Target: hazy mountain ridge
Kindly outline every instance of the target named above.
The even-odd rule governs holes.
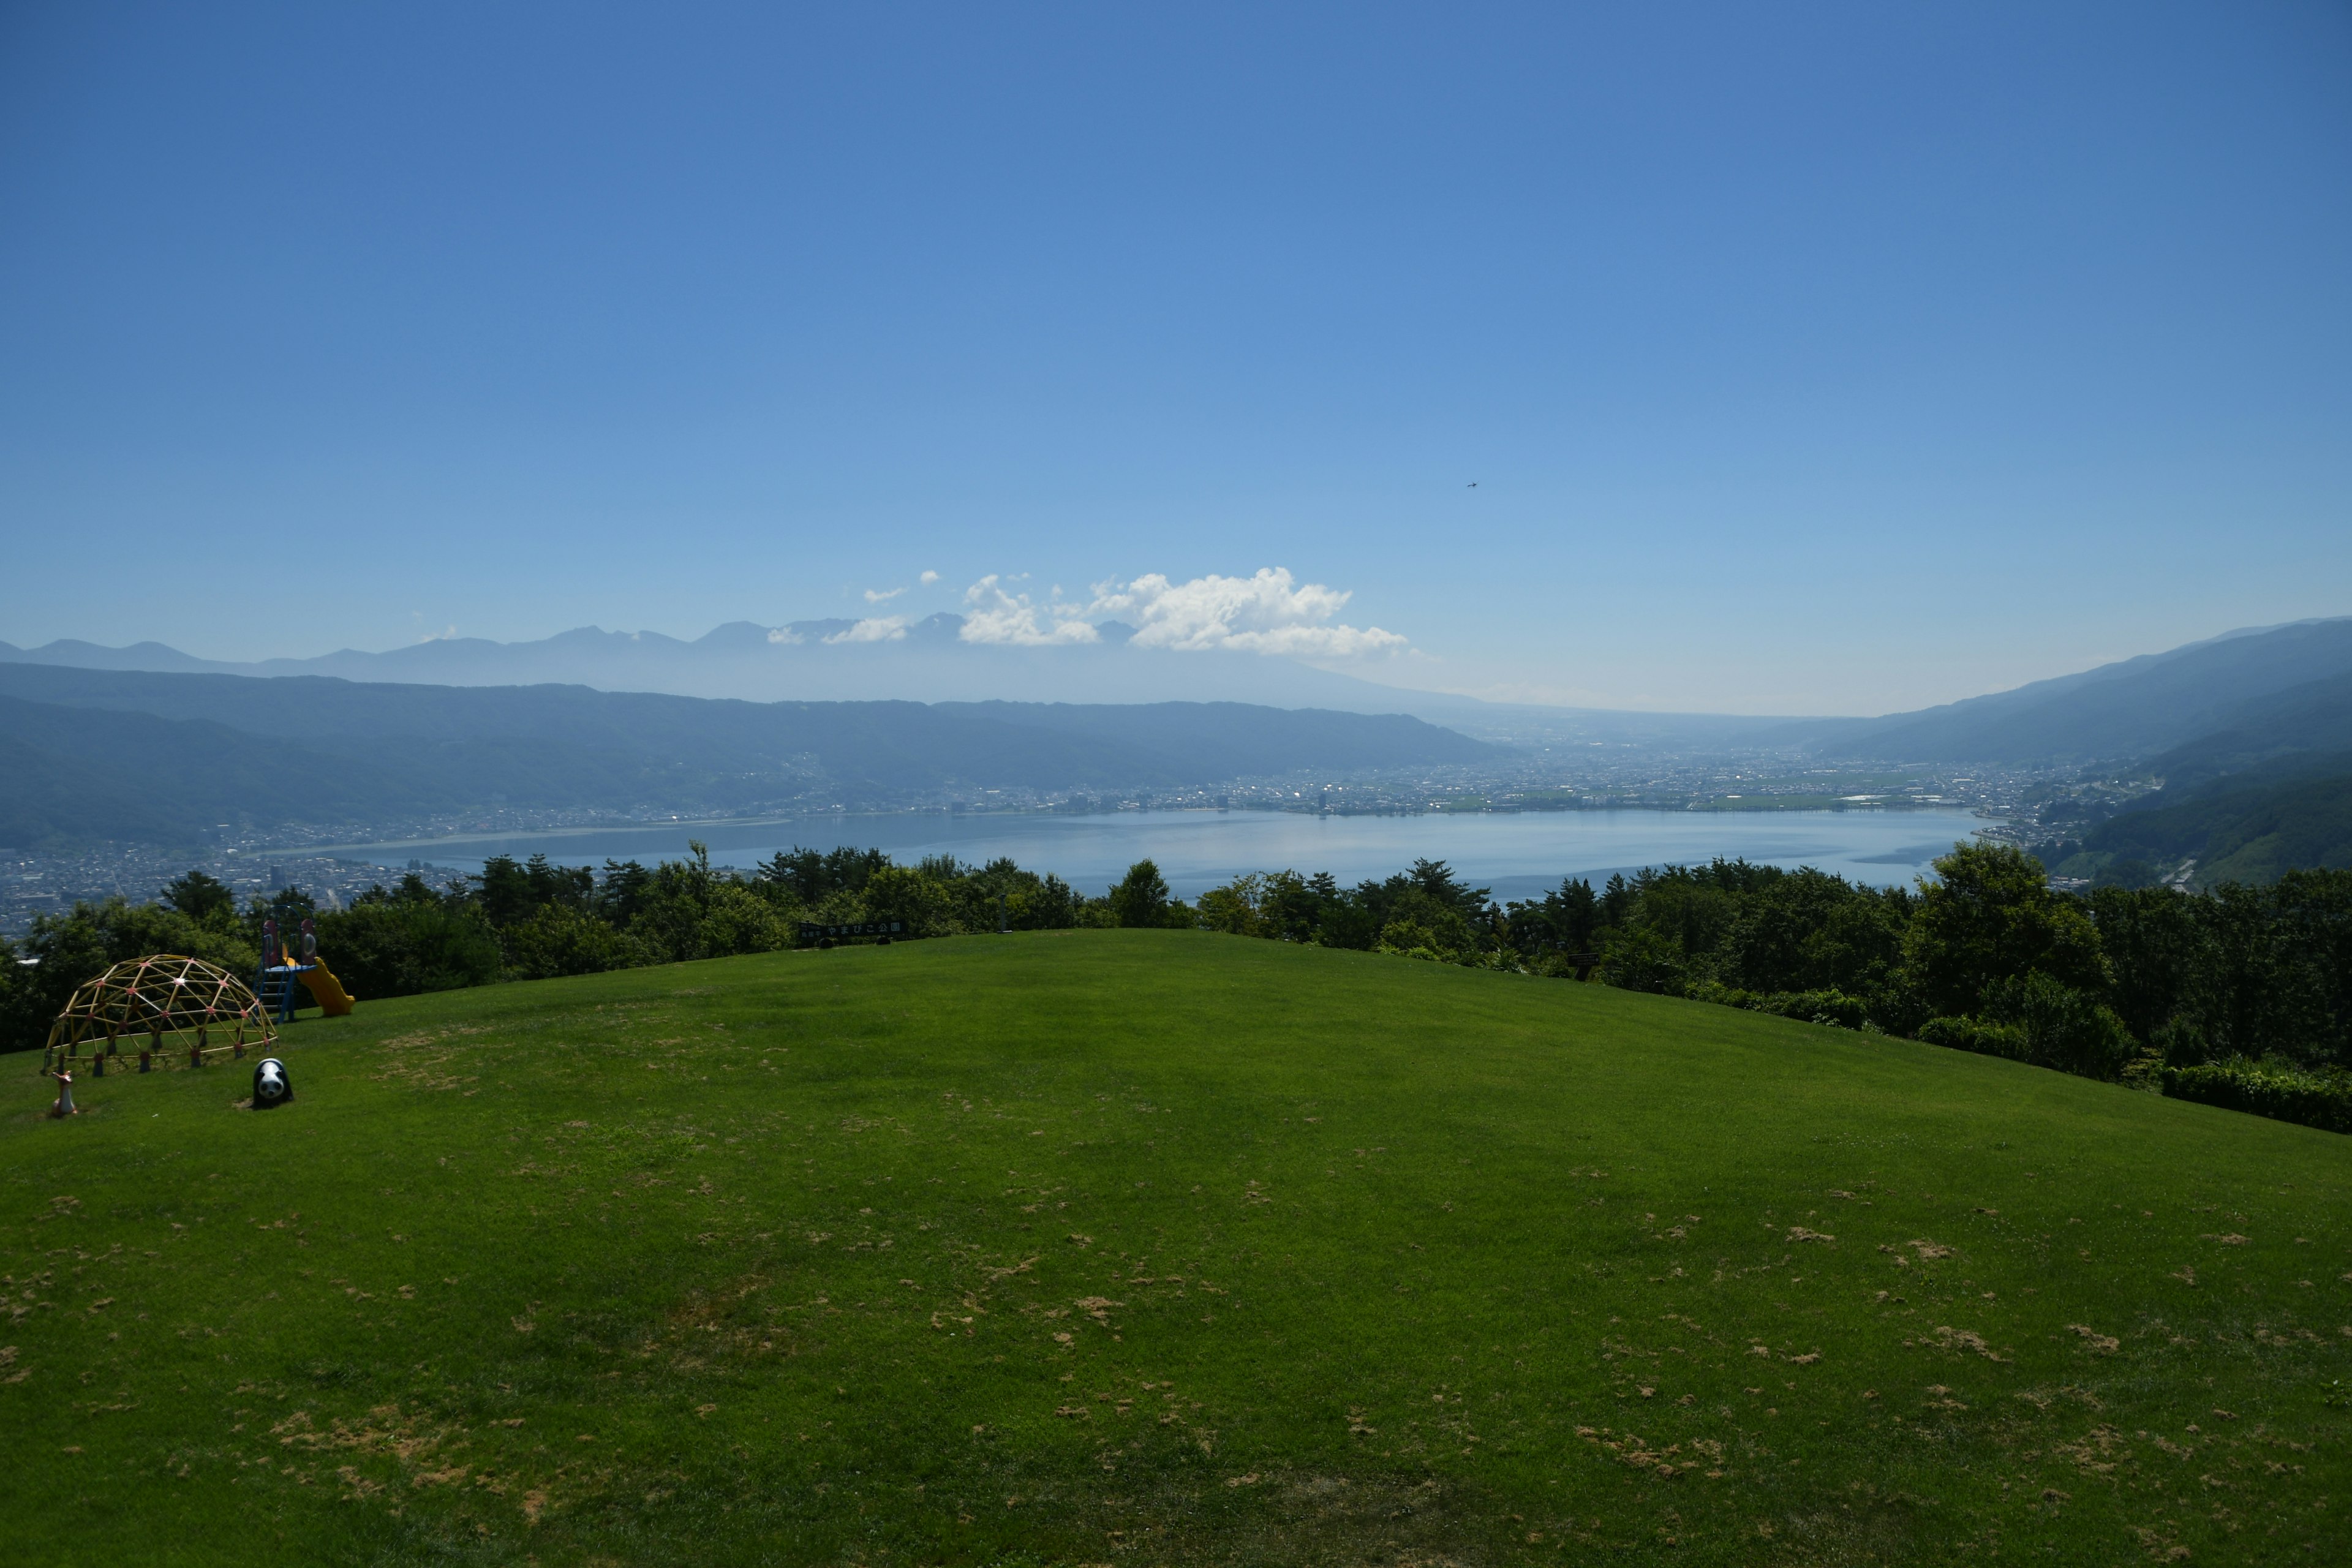
[[[2352,616],[2242,632],[1958,703],[1832,728],[1815,742],[1822,756],[1926,762],[2024,763],[2125,760],[2148,757],[2237,726],[2252,705],[2307,688],[2288,725],[2322,723],[2329,713],[2352,712],[2352,686],[2326,684],[2352,674]],[[2281,730],[2278,739],[2292,744],[2292,733]]]
[[[185,842],[223,822],[341,823],[471,811],[499,798],[516,807],[746,811],[822,794],[846,803],[886,804],[946,789],[1113,790],[1201,787],[1238,776],[1468,763],[1503,755],[1497,748],[1411,718],[1181,703],[1094,710],[1005,704],[929,706],[907,702],[762,704],[557,686],[507,688],[363,683],[315,676],[283,678],[106,671],[14,663],[0,672],[0,843],[28,845],[106,838]]]
[[[753,701],[1043,702],[1097,707],[1179,701],[1411,716],[1485,740],[1513,743],[1559,741],[1699,748],[1742,744],[1756,734],[1791,723],[1788,719],[1544,707],[1392,687],[1269,655],[1137,647],[1124,625],[1104,622],[1095,644],[1034,647],[964,642],[962,616],[942,614],[905,626],[903,637],[877,641],[841,640],[860,624],[847,619],[798,621],[775,628],[730,622],[694,640],[583,627],[536,641],[507,644],[475,638],[436,640],[381,653],[343,650],[317,658],[239,663],[201,659],[152,641],[118,649],[69,638],[26,650],[0,641],[0,665],[272,678],[331,676],[361,682],[459,686],[578,685],[601,689]]]
[[[2166,781],[2168,790],[2194,785],[2214,778],[2312,753],[2352,752],[2352,674],[2306,683],[2243,703],[2225,727],[2160,753],[2147,762],[2148,771]]]
[[[319,658],[232,664],[199,659],[153,642],[117,649],[66,639],[27,650],[0,642],[0,668],[299,679],[327,676],[373,685],[468,689],[562,685],[606,692],[756,702],[908,701],[971,709],[1065,704],[1092,712],[1098,733],[1119,707],[1179,702],[1409,716],[1482,739],[1519,744],[1604,743],[1691,752],[1777,750],[1832,759],[2024,765],[2144,760],[2178,752],[2175,764],[2210,775],[2352,731],[2352,617],[2251,629],[1942,706],[1870,719],[1788,719],[1513,705],[1391,687],[1272,656],[1136,647],[1117,623],[1105,623],[1097,644],[1028,647],[962,641],[964,618],[942,613],[881,640],[846,640],[868,624],[845,618],[797,621],[780,627],[730,622],[694,640],[583,627],[535,642],[443,639],[376,654],[346,649]]]
[[[236,662],[202,659],[153,642],[116,650],[68,638],[27,650],[0,643],[0,660],[91,668],[268,677],[326,675],[361,681],[468,686],[562,684],[743,700],[1077,701],[1233,700],[1389,713],[1428,696],[1257,654],[1181,652],[1130,647],[1124,626],[1107,623],[1104,641],[1089,645],[1020,646],[961,641],[962,616],[942,613],[876,638],[858,638],[859,621],[844,618],[797,621],[772,628],[750,622],[727,623],[691,641],[653,632],[612,632],[583,626],[532,641],[502,643],[481,638],[436,639],[383,652],[344,649],[314,658]],[[1475,700],[1440,697],[1441,705],[1475,708]]]

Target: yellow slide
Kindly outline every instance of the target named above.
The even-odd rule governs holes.
[[[313,958],[313,967],[299,973],[299,977],[326,1016],[342,1016],[352,1013],[356,1001],[345,990],[323,960]]]

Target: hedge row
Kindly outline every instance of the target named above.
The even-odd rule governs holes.
[[[2352,1132],[2352,1076],[2326,1075],[2239,1058],[2162,1070],[2162,1091],[2168,1096],[2248,1112],[2336,1132]]]

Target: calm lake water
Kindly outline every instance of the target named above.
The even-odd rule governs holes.
[[[486,856],[543,853],[562,865],[683,858],[690,837],[709,845],[713,863],[748,868],[789,846],[880,847],[902,862],[940,853],[974,863],[1005,856],[1034,871],[1055,873],[1081,891],[1098,895],[1139,858],[1154,858],[1176,895],[1188,898],[1253,870],[1329,871],[1344,884],[1395,873],[1421,858],[1443,861],[1502,900],[1538,897],[1564,879],[1726,857],[1790,867],[1807,865],[1879,886],[1907,883],[1985,821],[1958,810],[1768,813],[1612,810],[1496,815],[1328,817],[1276,812],[1143,811],[1080,816],[820,816],[787,820],[516,834],[352,847],[334,853],[400,866],[414,858],[432,867],[477,872]]]

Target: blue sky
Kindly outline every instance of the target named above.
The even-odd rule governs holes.
[[[440,632],[521,639],[583,624],[670,632],[871,611],[958,608],[973,583],[1087,603],[1094,584],[1286,571],[1351,595],[1328,620],[1407,639],[1361,668],[1372,679],[1535,700],[1751,711],[1879,711],[1958,697],[2247,626],[2352,610],[2352,12],[2338,4],[1188,7],[6,6],[0,16],[0,638],[158,639],[225,658],[389,647]]]

